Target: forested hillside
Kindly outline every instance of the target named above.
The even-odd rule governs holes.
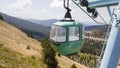
[[[104,41],[105,36],[106,32],[107,31],[101,30],[93,30],[89,31],[85,31],[84,34],[83,39],[84,37],[84,44],[82,48],[78,54],[73,56],[69,56],[69,58],[81,64],[83,64],[89,67],[94,68],[95,68],[98,62],[98,59],[100,55]]]

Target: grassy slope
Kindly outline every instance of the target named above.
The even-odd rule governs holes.
[[[46,65],[42,62],[41,53],[41,47],[39,42],[35,40],[28,37],[27,36],[26,34],[25,34],[21,31],[13,26],[12,26],[8,24],[3,21],[0,20],[0,68],[46,68]],[[27,49],[28,45],[30,48],[31,49]]]
[[[16,28],[15,27],[8,24],[3,21],[0,20],[0,42],[2,45],[3,43],[5,47],[10,48],[10,49],[20,53],[27,56],[36,55],[40,56],[40,51],[41,53],[40,49],[41,51],[40,43],[34,39],[30,38],[24,33],[20,30]],[[26,49],[27,47],[28,45],[30,48],[30,50]]]
[[[58,66],[60,66],[60,68],[69,68],[74,64],[75,64],[77,68],[87,68],[87,67],[80,64],[71,60],[64,56],[58,57],[57,55],[57,59],[59,63]]]
[[[3,21],[0,20],[0,46],[1,44],[0,49],[0,68],[45,68],[46,66],[42,61],[41,55],[41,51],[39,50],[41,50],[40,43],[37,41],[26,36],[28,35],[25,34],[21,31],[13,26],[12,26],[8,24]],[[30,48],[31,49],[27,49],[28,45]]]
[[[37,40],[30,38],[24,33],[20,30],[9,24],[1,20],[0,21],[0,68],[46,68],[46,66],[42,61],[41,49],[42,49],[40,45],[40,41],[39,43]],[[76,64],[78,68],[87,68],[83,66],[74,62],[74,61],[67,59],[69,58],[63,57],[57,57],[59,65],[60,68],[70,68],[70,66],[74,63]],[[30,49],[26,48],[29,46]]]
[[[4,47],[3,43],[2,46],[0,43],[0,55],[1,53],[0,58],[0,68],[36,68],[40,67],[41,68],[45,68],[45,66],[43,62],[42,63],[42,59],[34,56],[29,57],[31,56],[24,57],[19,53],[11,50],[11,49]]]

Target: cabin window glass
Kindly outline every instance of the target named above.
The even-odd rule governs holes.
[[[69,30],[69,41],[72,41],[79,40],[79,27],[70,27]]]
[[[52,26],[50,34],[50,39],[57,42],[65,42],[66,40],[66,28],[64,27],[56,26]]]

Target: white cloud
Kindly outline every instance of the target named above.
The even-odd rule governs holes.
[[[28,8],[32,5],[32,1],[30,0],[17,0],[16,2],[11,4],[7,7],[9,7],[9,9],[14,9],[12,10],[17,9],[24,9]]]
[[[52,4],[51,2],[51,7],[54,8],[59,8],[63,7],[63,1],[61,0],[53,0]]]
[[[29,17],[30,15],[31,14],[35,12],[32,10],[32,6],[33,4],[32,0],[16,0],[16,2],[14,2],[7,4],[8,5],[0,9],[0,11],[1,11],[12,16],[26,18],[24,17]]]

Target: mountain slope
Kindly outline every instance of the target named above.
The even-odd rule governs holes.
[[[25,55],[29,55],[38,54],[38,55],[40,54],[36,51],[33,52],[33,50],[26,50],[26,47],[28,46],[32,47],[30,48],[32,49],[40,50],[41,49],[40,45],[41,44],[36,41],[36,40],[29,38],[28,37],[28,36],[20,31],[21,30],[14,28],[16,27],[11,26],[8,24],[4,23],[0,23],[0,42],[3,44],[5,44],[3,45],[13,50],[24,54]],[[0,22],[4,22],[2,21],[0,21]]]
[[[19,28],[25,32],[29,34],[33,34],[31,33],[36,34],[37,37],[39,35],[40,38],[44,38],[49,36],[49,33],[50,29],[48,27],[38,24],[25,20],[19,18],[13,17],[3,13],[0,13],[0,14],[4,20],[5,21],[13,25],[18,28]]]
[[[15,27],[8,24],[3,21],[0,20],[0,46],[1,44],[0,49],[0,68],[32,68],[41,67],[45,68],[47,66],[42,62],[41,53],[41,47],[39,42],[34,39],[30,38],[24,33],[20,30],[16,28]],[[29,49],[27,48],[29,45]]]
[[[41,49],[42,49],[40,45],[41,43],[34,39],[30,38],[24,33],[20,30],[9,24],[1,20],[0,21],[0,55],[1,53],[0,58],[0,68],[46,68],[46,66],[43,62],[42,60]],[[68,58],[61,56],[63,57],[55,57],[58,59],[59,67],[62,68],[71,68],[69,67],[73,64],[76,64],[78,68],[87,68],[83,66],[74,62],[73,61],[68,59]]]

